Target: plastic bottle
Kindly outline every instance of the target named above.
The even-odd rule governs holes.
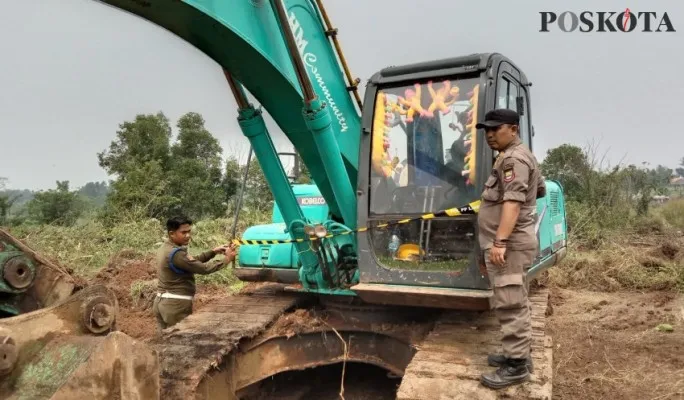
[[[399,247],[401,245],[401,241],[398,234],[397,230],[395,229],[392,233],[389,241],[388,248],[391,257],[395,257]]]

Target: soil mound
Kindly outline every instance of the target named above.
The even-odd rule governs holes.
[[[116,294],[120,309],[117,321],[117,329],[136,339],[147,339],[154,335],[156,328],[156,322],[153,314],[146,301],[141,305],[139,301],[134,302],[133,294],[140,298],[150,298],[149,293],[135,293],[135,287],[148,283],[156,278],[156,274],[152,256],[145,257],[135,252],[129,251],[122,251],[111,258],[105,267],[91,280],[90,284],[103,284],[110,288]],[[143,285],[147,290],[150,286],[154,290],[154,285]]]

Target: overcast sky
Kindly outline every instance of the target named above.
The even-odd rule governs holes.
[[[541,160],[548,149],[567,142],[583,146],[594,140],[612,163],[623,162],[663,164],[674,168],[684,153],[684,137],[681,133],[684,90],[684,2],[633,0],[628,3],[613,1],[550,1],[506,2],[502,1],[366,0],[324,0],[333,23],[340,31],[339,38],[353,74],[364,81],[378,70],[386,66],[495,50],[508,56],[524,70],[532,82],[533,123],[536,129],[535,153]],[[174,122],[188,110],[203,114],[209,130],[219,138],[225,150],[246,154],[249,145],[236,124],[236,106],[219,66],[189,44],[153,24],[90,0],[0,0],[0,177],[7,177],[12,188],[46,189],[54,187],[56,180],[70,180],[73,187],[109,178],[97,163],[96,153],[108,147],[120,123],[140,113],[164,112]],[[540,33],[540,11],[623,11],[627,5],[633,12],[654,11],[658,17],[667,12],[677,32],[673,33],[562,33],[554,25],[552,33]],[[292,149],[285,136],[273,129],[279,150]]]

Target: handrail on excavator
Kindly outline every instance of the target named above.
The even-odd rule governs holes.
[[[331,22],[321,0],[315,0],[322,17],[324,24],[326,36],[331,37],[337,54],[338,54],[339,60],[344,72],[349,85],[346,89],[352,92],[356,101],[360,112],[362,109],[362,101],[358,92],[358,85],[360,82],[360,78],[353,79],[349,68],[337,37],[338,29],[333,27]]]

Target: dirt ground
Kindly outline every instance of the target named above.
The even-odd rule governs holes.
[[[151,308],[153,299],[156,292],[156,272],[152,258],[142,259],[133,259],[133,255],[122,253],[111,259],[105,267],[91,280],[91,284],[104,284],[114,291],[117,297],[120,309],[117,319],[117,329],[136,339],[145,340],[152,338],[156,331],[156,321]],[[201,285],[197,285],[197,294],[193,306],[194,310],[199,310],[206,304],[229,294],[225,289]],[[132,291],[132,286],[143,283],[146,285],[138,291]]]
[[[684,297],[670,292],[617,292],[607,293],[553,288],[551,302],[554,312],[549,318],[549,329],[554,341],[554,368],[553,399],[649,399],[653,400],[684,399]],[[123,255],[112,260],[92,281],[106,284],[114,290],[119,300],[120,312],[118,319],[118,329],[134,338],[145,340],[154,336],[156,323],[150,307],[155,288],[153,283],[156,276],[152,260],[132,260]],[[208,303],[229,294],[224,289],[198,285],[198,293],[194,306],[196,310]],[[137,283],[147,282],[147,286],[133,298],[131,287]],[[283,384],[297,378],[284,376],[277,382]],[[672,331],[655,329],[662,324],[670,324]],[[288,320],[282,320],[280,330],[288,331]]]
[[[550,318],[550,329],[554,342],[554,366],[553,399],[650,399],[654,400],[675,399],[684,399],[684,301],[682,296],[662,292],[644,293],[628,292],[606,293],[553,289],[552,294],[553,314]],[[670,332],[655,329],[662,324],[670,324],[674,329]]]

